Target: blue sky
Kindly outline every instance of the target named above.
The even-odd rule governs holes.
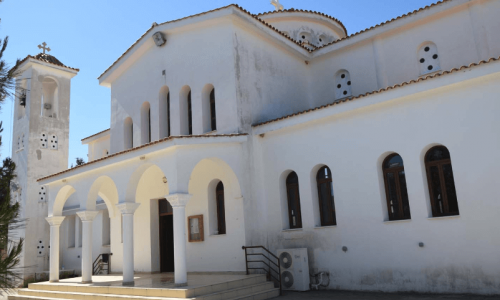
[[[0,5],[0,38],[8,35],[10,39],[5,58],[9,64],[14,64],[16,59],[39,53],[37,45],[45,41],[52,50],[50,54],[56,57],[66,65],[80,69],[79,74],[72,79],[71,101],[69,165],[73,164],[76,157],[83,157],[87,162],[87,148],[79,142],[82,138],[108,128],[110,124],[110,89],[99,86],[97,77],[108,67],[150,27],[153,22],[159,23],[184,17],[227,5],[234,2],[254,14],[274,10],[269,0],[186,0],[182,1],[164,0],[145,0],[141,1],[119,0],[5,0]],[[287,8],[305,9],[323,12],[339,19],[351,34],[435,2],[434,0],[307,0],[279,0]],[[4,124],[3,143],[0,154],[3,159],[11,154],[12,108],[12,100],[7,100],[1,108],[0,117]]]

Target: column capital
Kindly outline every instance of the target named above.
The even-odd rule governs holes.
[[[99,211],[79,211],[81,212],[77,212],[77,214],[83,222],[89,222],[94,220],[95,218],[99,213]]]
[[[140,205],[140,203],[137,203],[128,202],[124,203],[121,203],[116,205],[116,207],[120,210],[122,214],[134,214],[134,213],[138,208]]]
[[[192,195],[190,194],[177,193],[175,194],[171,194],[166,196],[166,198],[172,207],[184,207],[192,197]]]
[[[60,226],[65,218],[64,216],[54,216],[52,217],[47,217],[45,218],[46,220],[50,225],[51,226]]]

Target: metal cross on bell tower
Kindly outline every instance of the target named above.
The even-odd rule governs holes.
[[[271,4],[274,6],[276,11],[280,11],[284,10],[284,6],[278,2],[280,1],[278,0],[271,0]]]
[[[45,47],[48,45],[44,42],[40,45],[38,45],[39,50],[40,49],[43,49],[43,54],[45,54],[45,51],[49,52],[51,51],[50,47]]]

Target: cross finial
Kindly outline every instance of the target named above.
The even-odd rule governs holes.
[[[43,49],[43,54],[45,54],[45,50],[46,51],[50,52],[51,51],[50,47],[45,47],[48,45],[44,42],[40,45],[38,45],[39,50],[40,49]]]
[[[284,6],[278,2],[280,1],[278,0],[271,0],[271,4],[274,6],[276,11],[280,11],[284,10]]]

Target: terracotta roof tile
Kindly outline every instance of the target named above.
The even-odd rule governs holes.
[[[257,17],[274,14],[283,13],[288,12],[288,13],[292,12],[305,13],[309,13],[323,16],[324,17],[328,18],[340,24],[344,31],[347,36],[348,32],[346,28],[343,23],[339,20],[329,15],[319,12],[308,10],[289,8],[291,9],[287,9],[280,11],[272,11],[256,14],[254,15]]]
[[[403,15],[397,17],[379,24],[370,27],[350,35],[332,42],[324,45],[314,50],[315,51],[320,49],[337,43],[341,41],[346,40],[358,35],[379,27],[383,26],[400,19],[413,15],[417,13],[431,8],[442,4],[446,2],[450,2],[453,0],[442,0],[437,2],[418,9]]]
[[[251,126],[256,127],[275,122],[279,121],[293,117],[329,107],[342,103],[362,98],[367,96],[384,92],[394,89],[398,88],[430,79],[457,72],[462,70],[467,69],[484,64],[500,60],[500,57],[496,58],[491,58],[487,60],[480,61],[479,63],[473,63],[467,66],[463,66],[459,68],[454,68],[449,71],[443,71],[430,75],[421,77],[415,80],[413,80],[399,84],[394,85],[389,87],[352,97],[341,99],[325,105],[306,110],[296,113],[287,115],[282,117],[259,123],[253,125]]]
[[[47,176],[37,179],[37,181],[41,181],[53,177],[72,171],[79,168],[99,162],[127,153],[136,151],[140,149],[168,141],[176,139],[197,138],[203,138],[226,137],[230,137],[247,136],[247,133],[240,133],[236,134],[229,134],[207,135],[200,135],[178,136],[172,136],[165,138],[143,145],[116,153],[110,155],[100,159],[94,160],[78,166]]]
[[[58,66],[70,69],[78,72],[79,70],[80,69],[70,67],[65,65],[52,55],[41,53],[37,54],[39,55],[33,56],[29,55],[25,58],[17,63],[11,70],[10,72],[14,72],[17,68],[29,59],[33,59],[47,63]]]
[[[109,127],[108,129],[101,131],[90,136],[86,137],[82,139],[80,140],[83,141],[90,138],[94,137],[100,134],[110,130]]]

